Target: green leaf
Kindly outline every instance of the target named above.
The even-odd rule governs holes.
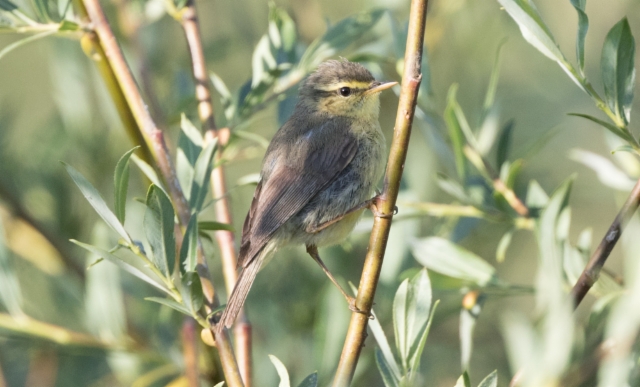
[[[191,209],[196,212],[200,211],[204,202],[208,189],[208,185],[212,168],[212,161],[214,153],[217,147],[217,140],[214,140],[204,148],[198,157],[194,169],[194,175],[189,202]]]
[[[137,146],[127,152],[121,157],[116,166],[114,176],[114,186],[115,208],[115,214],[122,225],[125,221],[125,212],[126,202],[129,180],[129,160],[133,152],[139,148],[139,146]]]
[[[63,162],[62,164],[65,166],[66,170],[87,200],[102,219],[127,242],[131,244],[132,242],[130,237],[118,219],[108,207],[98,192],[89,181],[84,178],[79,172],[69,165]]]
[[[576,10],[578,14],[578,27],[576,41],[576,56],[581,73],[584,75],[584,71],[585,39],[589,26],[589,21],[587,15],[585,11],[586,4],[586,0],[571,0],[571,4],[573,5]]]
[[[504,262],[505,261],[506,253],[511,242],[513,236],[514,230],[509,230],[511,231],[506,232],[500,240],[496,251],[496,261],[500,263]]]
[[[498,143],[496,158],[498,167],[502,166],[507,160],[512,141],[512,136],[515,124],[515,120],[509,120],[504,126],[501,133]]]
[[[518,25],[525,40],[537,49],[544,55],[557,62],[572,80],[583,90],[585,89],[582,83],[572,66],[569,64],[556,43],[552,34],[542,19],[537,9],[531,0],[497,0]]]
[[[175,214],[172,203],[165,192],[158,187],[152,184],[148,191],[146,201],[147,208],[144,217],[144,225],[145,233],[153,254],[153,264],[169,279],[174,268],[175,262],[176,245],[174,233],[175,224],[174,220]]]
[[[581,117],[592,121],[602,126],[609,131],[619,137],[629,142],[635,142],[633,138],[626,132],[620,128],[612,124],[599,119],[589,115],[577,113],[567,113],[571,116]]]
[[[385,12],[382,8],[345,18],[329,28],[323,36],[315,40],[307,49],[300,60],[298,67],[305,72],[315,68],[319,64],[326,59],[336,54],[347,47],[375,26]]]
[[[635,70],[634,66],[635,44],[627,18],[624,18],[609,31],[606,37],[602,51],[601,64],[601,68],[606,100],[609,106],[614,113],[625,125],[629,123],[631,106],[633,98],[633,89],[635,81]]]
[[[184,303],[192,316],[195,316],[202,307],[203,306],[204,298],[200,277],[195,271],[191,271],[183,274],[181,285],[181,292]]]
[[[422,354],[424,350],[432,322],[436,311],[440,301],[436,299],[436,301],[431,308],[431,311],[429,315],[427,324],[425,328],[422,333],[417,345],[412,359],[409,365],[410,369],[409,378],[409,384],[411,385],[418,371]]]
[[[298,386],[299,387],[317,387],[318,385],[318,374],[319,373],[315,372],[305,378]]]
[[[429,269],[451,277],[460,279],[471,282],[479,286],[484,286],[490,283],[494,283],[498,281],[495,275],[495,269],[489,264],[481,258],[469,251],[445,239],[438,237],[429,237],[418,240],[412,244],[412,251],[415,258],[423,265]]]
[[[594,171],[601,183],[609,187],[622,191],[628,192],[634,187],[635,183],[634,179],[632,179],[622,170],[609,159],[598,154],[580,149],[571,149],[569,152],[568,157],[584,165]]]
[[[33,35],[29,36],[23,39],[17,41],[11,44],[7,45],[4,49],[0,50],[0,60],[6,55],[13,50],[32,42],[54,34],[58,32],[57,30],[49,30]],[[0,0],[1,1],[7,1],[5,0]]]
[[[201,153],[203,145],[203,139],[200,133],[186,117],[183,113],[181,120],[181,131],[178,140],[178,148],[176,158],[176,168],[177,176],[186,198],[190,198],[194,175],[194,170],[197,159]]]
[[[280,378],[280,382],[278,386],[279,387],[290,387],[290,380],[288,372],[286,368],[282,362],[275,356],[270,354],[269,357],[271,361],[275,367],[278,374]]]
[[[171,308],[177,311],[186,315],[190,316],[192,315],[190,311],[183,305],[173,300],[165,298],[155,297],[146,297],[145,300],[155,302]]]
[[[402,282],[395,295],[393,306],[393,317],[396,340],[396,344],[405,374],[411,369],[410,366],[414,363],[416,352],[418,348],[423,334],[428,325],[432,298],[431,287],[428,275],[426,269],[423,269],[415,276],[410,280],[408,279]]]
[[[526,199],[526,206],[529,208],[533,208],[540,209],[546,207],[549,200],[549,197],[544,190],[539,184],[536,180],[531,180],[528,187]]]
[[[72,239],[71,242],[85,249],[102,258],[115,264],[124,270],[148,283],[157,288],[169,294],[171,293],[165,286],[157,281],[149,275],[145,273],[138,268],[127,262],[122,258],[117,256],[106,250],[87,244]]]
[[[23,317],[24,315],[22,309],[23,299],[17,275],[11,262],[9,252],[6,247],[4,227],[0,218],[0,299],[12,317]]]
[[[400,369],[392,352],[386,336],[378,318],[373,310],[372,311],[373,318],[368,325],[375,339],[378,344],[378,348],[376,348],[376,362],[378,363],[378,367],[385,381],[385,386],[390,387],[388,382],[397,387],[401,376]],[[381,359],[377,358],[381,355]],[[357,289],[353,292],[356,293]]]
[[[447,100],[447,106],[443,114],[444,120],[448,129],[452,147],[454,154],[458,176],[461,181],[465,181],[467,173],[466,159],[463,151],[465,144],[465,136],[463,126],[469,127],[463,115],[457,114],[461,110],[456,100],[457,85],[453,84],[449,90]],[[462,123],[459,119],[462,118]]]
[[[10,12],[14,10],[18,9],[18,8],[14,3],[9,0],[0,0],[0,9]]]
[[[186,272],[195,271],[197,264],[198,231],[199,227],[196,214],[192,214],[186,230],[180,251],[180,269],[183,274]]]
[[[494,105],[496,92],[499,78],[500,70],[500,57],[502,49],[507,40],[505,38],[499,45],[496,54],[492,71],[487,89],[483,106],[483,121],[487,117],[489,112]]]
[[[391,365],[388,361],[385,356],[379,348],[375,348],[375,358],[378,369],[382,377],[385,387],[399,387],[399,378],[393,370]]]
[[[136,155],[134,153],[131,158],[145,176],[155,185],[162,188],[164,191],[164,188],[159,179],[155,170],[150,165]]]
[[[484,378],[478,386],[479,387],[497,387],[498,385],[498,379],[497,370],[492,371],[487,377]]]
[[[215,387],[223,387],[225,383],[224,381],[223,381],[219,383],[214,386]]]
[[[198,229],[204,231],[218,231],[222,230],[229,231],[235,231],[234,227],[230,224],[222,223],[214,221],[200,221],[202,222],[198,222]]]

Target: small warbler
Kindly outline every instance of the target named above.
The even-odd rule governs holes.
[[[319,65],[316,71],[309,76],[300,88],[298,101],[292,116],[276,133],[267,150],[262,165],[260,178],[243,229],[238,265],[242,271],[217,326],[218,332],[234,323],[261,266],[274,251],[283,246],[304,244],[312,258],[318,263],[348,301],[350,309],[356,312],[355,300],[342,289],[321,260],[316,247],[335,244],[345,239],[352,230],[365,208],[370,208],[376,216],[389,217],[378,212],[375,206],[376,198],[371,197],[384,171],[385,140],[378,121],[379,109],[379,93],[398,83],[376,81],[370,72],[362,65],[344,60],[329,60]]]

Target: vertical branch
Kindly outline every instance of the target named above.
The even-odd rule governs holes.
[[[194,319],[190,317],[184,319],[182,327],[183,359],[184,357],[185,371],[189,387],[196,387],[200,386],[199,380],[198,361],[198,356],[197,341],[195,333],[196,327],[196,323]]]
[[[221,147],[225,146],[228,141],[229,135],[228,128],[218,131],[215,123],[211,93],[210,82],[208,78],[196,9],[194,0],[188,0],[184,9],[180,11],[180,22],[183,28],[189,49],[192,62],[192,69],[195,82],[195,88],[199,117],[206,133],[205,140],[211,141],[217,138]],[[251,351],[251,327],[245,315],[242,311],[241,316],[234,330],[236,341],[236,352],[240,371],[246,387],[250,387],[252,366]],[[215,156],[216,166],[211,175],[211,190],[215,203],[216,221],[230,225],[232,221],[228,199],[226,193],[226,181],[223,167],[219,165],[221,158],[221,152],[217,152]],[[217,231],[216,237],[220,250],[227,294],[231,293],[237,281],[235,239],[232,231]]]
[[[145,144],[151,157],[155,162],[168,188],[174,203],[179,220],[182,225],[188,224],[191,214],[188,204],[179,184],[173,163],[169,155],[163,133],[156,126],[151,117],[141,96],[140,91],[131,73],[98,0],[75,0],[82,17],[89,19],[90,25],[95,32],[87,35],[100,57],[100,67],[104,68],[105,80],[110,88],[118,89],[119,98],[114,100],[119,110],[128,111],[128,124],[137,131],[136,139],[143,139],[135,143]],[[227,334],[214,334],[227,384],[231,387],[242,387],[243,383],[239,375],[238,367]],[[201,278],[208,314],[218,304],[212,281],[201,249],[199,249],[198,260],[198,273]]]
[[[588,263],[571,291],[571,295],[575,307],[577,307],[597,280],[604,265],[612,250],[615,246],[621,235],[624,229],[640,204],[640,180],[638,180],[632,191],[595,251],[592,255]]]
[[[384,188],[377,206],[379,211],[386,214],[393,214],[405,162],[421,77],[421,66],[427,6],[428,0],[412,0],[411,5],[402,86],[393,137],[386,171]],[[380,272],[391,224],[391,218],[376,217],[374,223],[370,238],[368,252],[366,256],[355,306],[366,314],[353,312],[333,385],[335,387],[346,387],[350,385],[365,339],[369,313],[371,309]]]

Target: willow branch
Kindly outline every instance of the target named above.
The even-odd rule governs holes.
[[[197,325],[194,319],[188,317],[183,321],[182,330],[183,356],[185,368],[185,372],[189,387],[197,387],[201,384],[199,382],[198,359],[197,337],[195,333]]]
[[[119,89],[119,94],[121,98],[115,101],[123,104],[122,109],[129,111],[130,124],[137,132],[136,138],[143,141],[136,141],[137,144],[144,144],[166,183],[175,206],[179,221],[183,226],[188,224],[191,214],[185,197],[178,181],[173,163],[169,155],[163,132],[158,129],[149,113],[141,96],[140,91],[125,60],[98,0],[76,0],[81,16],[89,19],[90,25],[96,33],[88,35],[92,45],[100,55],[101,62],[99,67],[104,67],[105,80],[110,88]],[[227,384],[231,387],[243,386],[227,334],[224,332],[215,336]],[[203,292],[206,299],[206,309],[208,314],[218,303],[206,262],[200,248],[197,270],[202,282]]]
[[[576,309],[588,292],[598,279],[601,271],[606,261],[621,235],[624,229],[640,204],[640,180],[638,180],[632,191],[603,238],[591,257],[588,263],[571,291],[571,295]]]
[[[220,146],[224,147],[228,141],[230,131],[226,130],[218,131],[215,123],[211,89],[211,85],[208,77],[196,8],[194,0],[188,0],[184,8],[180,12],[180,22],[184,31],[191,57],[198,111],[200,120],[206,133],[205,138],[207,142],[217,139]],[[252,360],[251,355],[251,327],[245,315],[242,311],[241,316],[235,328],[234,332],[236,339],[236,351],[240,373],[246,387],[251,387]],[[224,170],[220,163],[222,151],[215,154],[215,167],[211,174],[211,192],[216,202],[215,207],[216,221],[231,225],[232,221],[226,186],[226,182]],[[215,234],[221,253],[221,258],[227,294],[231,294],[237,280],[237,259],[233,233],[229,231],[219,231]]]
[[[418,93],[422,75],[420,71],[421,67],[427,7],[428,0],[412,0],[411,4],[402,86],[391,147],[386,170],[384,188],[377,206],[379,211],[386,214],[393,214],[405,162]],[[351,319],[333,385],[335,387],[346,387],[350,385],[365,339],[369,313],[371,309],[380,272],[391,224],[392,218],[375,217],[356,301],[356,307],[365,313],[353,313]]]

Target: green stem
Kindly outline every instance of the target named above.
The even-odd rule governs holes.
[[[408,34],[405,54],[403,80],[394,133],[387,165],[384,188],[377,209],[384,214],[393,214],[406,158],[419,87],[422,78],[421,67],[427,7],[428,0],[412,0],[409,21]],[[385,217],[376,217],[371,234],[355,305],[362,313],[353,313],[333,383],[333,387],[346,387],[350,385],[365,340],[369,314],[371,310],[383,259],[392,219]]]

